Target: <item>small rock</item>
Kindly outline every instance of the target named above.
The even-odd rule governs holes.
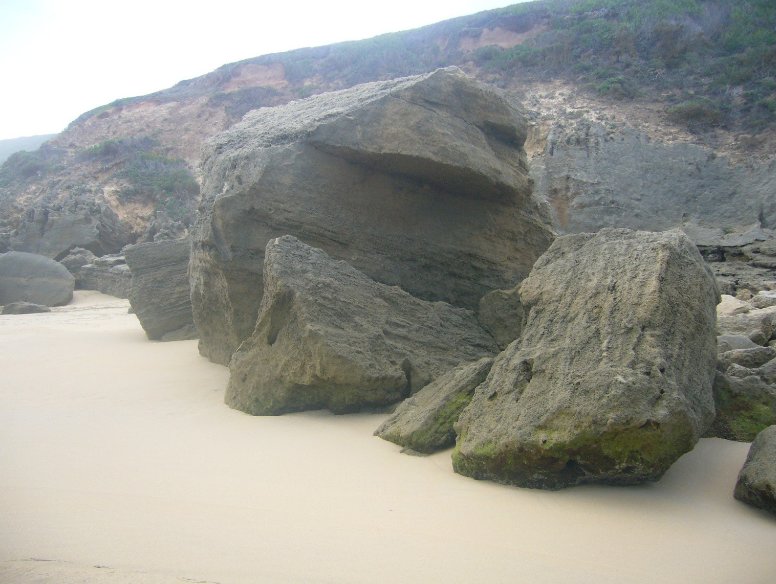
[[[401,403],[392,416],[385,421],[376,431],[374,435],[421,453],[430,453],[453,446],[455,442],[454,424],[463,410],[470,401],[475,389],[485,380],[493,362],[493,358],[484,358],[478,361],[461,365],[438,378]]]

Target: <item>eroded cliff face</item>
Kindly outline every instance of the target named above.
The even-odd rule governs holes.
[[[606,227],[619,226],[637,229],[660,230],[686,226],[691,236],[699,227],[716,228],[726,233],[744,231],[754,224],[767,228],[776,226],[776,166],[774,162],[736,161],[709,148],[690,143],[655,141],[647,134],[625,125],[605,124],[584,120],[576,123],[556,123],[547,130],[544,148],[531,161],[531,174],[535,181],[537,194],[546,198],[553,207],[555,225],[564,232],[590,232]]]
[[[428,75],[363,85],[274,108],[255,110],[233,129],[218,136],[207,147],[204,162],[204,200],[195,232],[191,264],[192,296],[195,320],[201,335],[200,350],[211,359],[224,363],[253,329],[261,299],[263,254],[268,241],[288,233],[338,259],[343,259],[379,282],[398,286],[421,299],[442,301],[473,309],[488,290],[511,287],[524,278],[535,261],[553,239],[546,207],[533,197],[523,146],[526,134],[525,117],[498,92],[465,76],[459,69],[444,69]]]

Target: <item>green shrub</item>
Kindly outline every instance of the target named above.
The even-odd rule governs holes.
[[[720,125],[725,117],[723,112],[714,103],[706,99],[698,98],[685,101],[669,108],[667,111],[669,117],[673,122],[682,124],[687,126],[691,129],[703,129]]]

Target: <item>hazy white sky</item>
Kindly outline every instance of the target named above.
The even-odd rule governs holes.
[[[333,0],[312,1],[278,0],[271,2],[241,0],[131,0],[125,3],[114,0],[0,0],[0,70],[3,82],[0,94],[0,139],[59,132],[82,113],[121,97],[142,95],[172,86],[181,80],[205,74],[223,64],[269,53],[371,37],[382,33],[404,30],[467,14],[517,3],[523,0],[392,0],[380,2]]]

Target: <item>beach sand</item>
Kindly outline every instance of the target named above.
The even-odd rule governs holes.
[[[0,316],[0,583],[165,583],[169,582],[248,583],[677,583],[763,584],[776,582],[776,518],[734,500],[731,492],[750,445],[704,438],[693,451],[679,460],[659,483],[627,488],[589,486],[549,492],[508,487],[454,475],[449,451],[424,458],[401,454],[396,446],[371,436],[385,415],[335,416],[320,412],[271,417],[250,417],[222,404],[229,371],[198,356],[196,341],[161,343],[148,341],[125,301],[92,292],[77,292],[74,303],[45,314]]]

